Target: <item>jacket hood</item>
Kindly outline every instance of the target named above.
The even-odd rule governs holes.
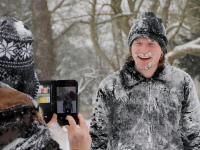
[[[0,83],[0,111],[14,106],[23,105],[27,105],[34,106],[34,104],[31,98],[32,97],[29,97],[23,93],[16,90],[1,82]]]
[[[23,150],[34,149],[41,150],[39,149],[48,150],[59,149],[59,147],[58,143],[51,138],[51,134],[48,127],[47,128],[46,124],[42,118],[40,112],[34,106],[33,100],[27,95],[12,88],[5,84],[1,82],[0,83],[0,149],[18,149]]]

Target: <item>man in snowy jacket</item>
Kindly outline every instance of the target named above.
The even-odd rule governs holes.
[[[32,44],[34,39],[32,34],[28,27],[22,22],[10,17],[0,17],[0,150],[5,150],[60,150],[60,145],[56,141],[52,139],[52,135],[48,127],[44,121],[40,110],[38,104],[37,99],[37,95],[38,87],[39,83],[34,70],[34,61]],[[88,128],[83,118],[79,114],[80,124],[80,128],[78,128],[75,122],[72,117],[68,116],[70,126],[65,126],[68,130],[69,135],[68,136],[70,148],[72,150],[77,149],[85,150],[89,150],[90,148],[91,139],[89,135]],[[50,127],[53,122],[55,123],[57,119],[54,114],[54,116],[49,124]],[[67,142],[67,138],[63,140]]]
[[[63,112],[68,113],[66,114],[71,114],[71,111],[73,111],[73,107],[72,100],[70,96],[70,94],[67,94],[63,102]]]
[[[121,70],[109,76],[102,81],[99,87],[91,121],[90,132],[92,139],[92,149],[128,150],[167,150],[200,149],[200,104],[191,78],[188,74],[181,70],[171,66],[165,59],[164,53],[165,55],[167,52],[167,44],[168,42],[163,24],[162,23],[162,19],[156,17],[153,12],[143,12],[139,19],[134,20],[134,23],[129,33],[128,42],[130,49],[130,57],[129,57]]]

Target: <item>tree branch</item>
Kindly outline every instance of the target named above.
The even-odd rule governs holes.
[[[181,56],[183,56],[185,54],[194,54],[198,52],[200,52],[200,38],[199,38],[195,40],[182,45],[176,46],[173,51],[170,52],[166,54],[166,59],[170,62],[168,63],[173,64],[174,60]]]
[[[106,20],[95,24],[99,25],[102,24],[113,21],[114,20],[120,18],[133,16],[134,12],[132,15],[132,13],[130,14],[123,14],[115,15],[117,16],[110,18],[112,19]]]
[[[65,0],[62,0],[51,12],[51,13],[55,12],[58,8],[60,8],[63,3]]]
[[[135,8],[135,4],[137,1],[138,0],[131,1],[133,0],[128,0],[129,8],[130,12],[134,12]]]
[[[74,22],[67,28],[61,32],[58,36],[54,38],[54,41],[56,41],[65,34],[74,26],[79,23],[88,24],[89,24],[89,22],[83,21],[77,21],[75,22]]]
[[[169,13],[169,9],[171,2],[171,0],[166,0],[164,6],[162,10],[162,14],[161,14],[163,21],[164,19],[163,23],[165,27],[166,27],[166,26],[168,22]]]
[[[63,19],[62,20],[58,19],[60,20],[54,20],[54,24],[55,22],[66,21],[77,19],[84,17],[89,17],[93,14],[88,14],[84,15],[81,15],[76,17]],[[108,13],[103,13],[101,14],[96,14],[96,16],[105,16],[103,15],[111,16],[116,14]],[[87,22],[88,24],[90,23],[88,22]],[[82,20],[81,22],[83,22]],[[131,14],[130,13],[130,15],[131,15]],[[78,22],[78,21],[77,20],[77,22]]]
[[[103,53],[99,45],[97,40],[98,38],[96,36],[96,26],[95,21],[96,7],[95,9],[96,5],[96,0],[93,0],[94,4],[93,2],[92,9],[92,13],[90,21],[90,31],[91,39],[93,43],[95,51],[96,51],[103,60],[109,64],[114,71],[117,71],[117,69],[113,63],[114,62],[111,62],[107,56]]]
[[[169,43],[170,43],[174,40],[175,36],[179,33],[180,28],[181,28],[185,18],[186,18],[186,13],[185,15],[186,11],[186,10],[188,6],[189,0],[187,0],[184,8],[182,11],[181,19],[180,20],[179,25],[176,31],[173,36],[169,39]]]
[[[144,0],[141,0],[138,7],[137,8],[136,12],[135,10],[135,14],[134,18],[137,18],[137,15],[140,9],[140,7],[141,7]]]

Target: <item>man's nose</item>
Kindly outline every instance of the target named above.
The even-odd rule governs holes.
[[[148,53],[149,51],[148,45],[143,44],[141,47],[140,52],[143,53]]]

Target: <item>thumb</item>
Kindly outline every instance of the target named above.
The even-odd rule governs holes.
[[[50,129],[50,125],[55,122],[57,121],[57,115],[54,113],[51,119],[47,124],[47,125]]]

